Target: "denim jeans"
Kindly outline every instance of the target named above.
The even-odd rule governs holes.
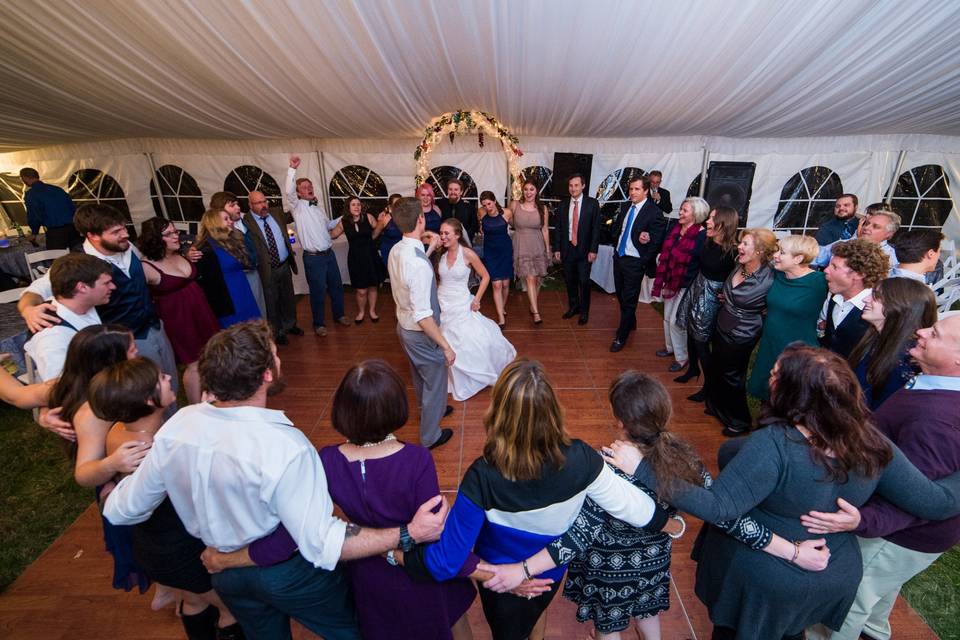
[[[325,298],[328,292],[331,300],[334,321],[344,316],[344,292],[338,264],[333,249],[322,255],[303,254],[304,270],[310,293],[310,303],[313,319],[313,327],[325,326]]]
[[[287,640],[291,639],[290,618],[294,619],[326,640],[360,640],[352,597],[346,580],[339,569],[332,571],[315,568],[298,553],[288,561],[269,567],[247,567],[228,570],[212,575],[213,586],[231,612],[239,622],[246,636],[260,640]]]

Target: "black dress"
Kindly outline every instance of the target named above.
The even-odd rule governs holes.
[[[151,579],[159,584],[200,594],[212,590],[210,575],[200,561],[200,555],[205,549],[204,543],[187,532],[168,496],[156,509],[148,520],[132,527],[132,543],[133,557]]]
[[[343,229],[349,244],[348,256],[347,260],[351,286],[355,288],[377,287],[383,280],[383,265],[379,256],[373,236],[373,229],[366,214],[361,215],[358,221],[354,221],[348,213],[343,219]]]

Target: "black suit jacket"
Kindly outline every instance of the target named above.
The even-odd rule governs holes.
[[[579,215],[577,245],[573,246],[569,241],[569,222],[570,197],[561,200],[556,211],[555,237],[552,243],[554,252],[560,252],[562,260],[573,259],[585,259],[588,253],[594,253],[598,251],[600,231],[600,207],[597,199],[583,195]]]
[[[670,192],[666,189],[661,187],[657,189],[660,196],[660,202],[658,206],[662,210],[664,214],[668,214],[673,211]]]
[[[261,281],[265,284],[270,282],[271,268],[269,250],[266,243],[266,239],[259,223],[250,211],[243,215],[243,221],[247,229],[247,235],[252,241],[257,255],[258,271]],[[284,238],[274,238],[278,242],[287,242],[288,224],[293,221],[289,213],[270,209],[270,214],[278,224],[284,234]],[[298,272],[292,246],[288,245],[288,261],[294,274]]]
[[[631,230],[631,239],[638,252],[640,260],[645,267],[655,259],[659,251],[667,229],[667,222],[662,211],[652,199],[647,198],[636,214]],[[632,202],[622,203],[619,213],[613,222],[612,231],[612,237],[615,253],[617,252],[620,235],[627,220]],[[645,244],[640,244],[639,237],[644,230],[650,235],[650,241]]]
[[[472,244],[475,235],[479,229],[479,220],[476,208],[469,203],[462,200],[458,201],[455,205],[451,205],[448,199],[436,201],[441,211],[441,218],[444,220],[452,217],[457,219],[461,223]]]

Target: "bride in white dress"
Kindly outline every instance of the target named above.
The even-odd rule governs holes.
[[[448,389],[456,401],[467,400],[487,386],[492,386],[505,366],[516,357],[516,349],[503,335],[496,323],[479,312],[481,299],[490,282],[490,277],[478,255],[464,244],[462,224],[454,218],[443,221],[439,236],[430,233],[430,252],[440,247],[438,271],[440,282],[437,293],[441,311],[441,331],[456,355],[454,363],[449,369]],[[476,296],[470,293],[468,286],[472,268],[481,279]]]

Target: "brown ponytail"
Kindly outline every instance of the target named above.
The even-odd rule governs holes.
[[[623,425],[631,442],[637,445],[649,463],[657,480],[657,494],[668,503],[681,481],[701,486],[703,466],[699,458],[690,445],[669,431],[668,425],[672,412],[672,406],[669,395],[661,383],[646,374],[629,369],[617,377],[611,385],[608,396],[615,416]]]

